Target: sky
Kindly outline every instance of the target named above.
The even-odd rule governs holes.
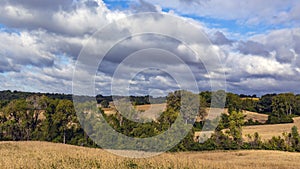
[[[180,89],[194,90],[195,83],[198,91],[217,89],[225,89],[229,92],[240,94],[257,94],[291,92],[300,93],[300,0],[243,0],[170,0],[166,1],[158,0],[29,0],[0,0],[0,90],[12,90],[36,92],[65,93],[73,93],[74,89],[84,94],[92,90],[96,94],[108,95],[113,94],[151,95],[162,96],[172,91]]]

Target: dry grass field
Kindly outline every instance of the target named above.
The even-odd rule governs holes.
[[[152,119],[154,120],[158,118],[161,112],[162,113],[166,108],[166,103],[162,103],[164,104],[153,104],[139,105],[135,106],[135,109],[140,112],[141,117],[143,118]],[[257,112],[244,111],[243,112],[246,116],[245,118],[246,120],[253,119],[253,121],[257,121],[256,120],[262,123],[263,123],[268,119],[268,115],[256,113]],[[228,109],[210,108],[206,108],[207,113],[208,111],[208,115],[207,119],[214,119],[219,115],[220,111],[223,113],[228,114]],[[116,113],[116,110],[114,106],[111,106],[111,108],[102,108],[107,115],[111,115]],[[196,120],[199,121],[199,119]]]
[[[300,129],[300,117],[296,117],[298,118],[294,118],[294,123],[284,124],[267,125],[263,125],[247,126],[243,127],[243,134],[245,139],[247,134],[253,134],[257,131],[263,140],[270,139],[274,136],[280,136],[285,132],[290,132],[291,128],[295,125],[296,126]],[[149,119],[154,119],[154,120],[159,116],[161,112],[165,110],[166,106],[166,104],[151,104],[147,105],[141,105],[135,106],[136,110],[137,110],[141,112],[141,117],[142,117]],[[246,111],[242,111],[245,115],[245,120],[253,119],[253,121],[258,121],[262,123],[266,122],[268,118],[268,115],[254,112]],[[206,111],[209,112],[208,119],[212,119],[216,118],[216,114],[217,116],[221,110],[217,108],[207,108]],[[114,114],[116,109],[112,108],[108,108],[103,110],[106,112],[104,113],[109,114]],[[228,114],[228,110],[224,108],[223,113],[224,113]],[[195,136],[199,135],[199,132],[195,132]]]
[[[295,119],[294,117],[294,123],[283,124],[265,125],[247,126],[243,127],[243,135],[250,134],[254,134],[252,133],[258,132],[260,136],[261,136],[263,140],[272,138],[272,136],[280,136],[283,134],[281,133],[287,132],[287,133],[291,131],[291,129],[293,126],[297,126],[298,129],[300,129],[300,117],[296,117]]]
[[[141,112],[141,117],[154,120],[158,118],[163,111],[165,111],[166,107],[166,103],[162,103],[164,104],[154,104],[140,105],[136,106],[135,109]]]
[[[248,97],[244,98],[241,98],[241,100],[250,100],[259,101],[261,99],[259,98],[255,98]]]
[[[116,169],[138,168],[145,169],[157,168],[164,169],[182,169],[186,168],[197,169],[207,169],[211,168],[220,169],[264,169],[268,168],[273,169],[281,169],[288,168],[295,169],[299,168],[300,153],[296,153],[272,151],[225,151],[203,152],[166,153],[158,156],[145,159],[130,159],[113,155],[101,149],[87,148],[75,146],[43,142],[0,142],[0,169],[23,168],[43,168],[47,169],[54,168],[93,168]]]
[[[247,120],[252,119],[253,121],[257,121],[256,120],[260,122],[261,123],[265,123],[268,119],[268,115],[264,114],[262,114],[254,112],[247,111],[243,111],[243,115],[244,114],[246,115],[245,119]]]
[[[164,104],[153,104],[139,105],[135,106],[135,109],[140,112],[140,117],[143,118],[155,120],[156,119],[160,116],[160,112],[161,113],[165,110],[166,106],[166,103],[162,103]],[[115,114],[117,110],[116,109],[113,105],[114,104],[110,104],[111,108],[102,108],[105,114],[110,115],[111,115]]]
[[[102,110],[103,110],[105,114],[110,115],[116,114],[116,110],[113,108],[102,108]]]
[[[256,132],[258,132],[262,139],[265,140],[271,139],[274,136],[282,136],[282,133],[286,132],[286,133],[290,132],[292,127],[295,126],[297,126],[299,130],[300,128],[300,117],[296,117],[295,119],[294,117],[294,123],[282,124],[267,125],[263,125],[247,126],[243,127],[243,134],[244,138],[248,138],[245,136],[248,134],[253,134]],[[253,121],[257,121],[256,120],[262,123],[264,123],[267,121],[268,117],[268,115],[254,112],[247,111],[243,111],[243,113],[245,116],[245,120],[253,119]],[[207,111],[212,111],[212,113],[217,110],[211,109],[207,109]],[[228,114],[228,110],[226,109],[224,109],[224,113]],[[201,133],[197,132],[196,131],[195,136],[197,136]]]
[[[152,109],[155,110],[160,111],[164,111],[166,107],[166,103],[161,103],[163,104],[151,104],[141,105],[137,105],[136,108],[138,111],[147,111]]]
[[[266,122],[268,118],[268,115],[255,112],[247,111],[244,110],[242,111],[245,116],[245,120],[253,119],[251,120],[255,121],[256,121],[256,120],[262,123]],[[217,117],[216,115],[218,115],[220,114],[218,113],[223,111],[223,113],[228,115],[228,109],[226,108],[222,109],[218,108],[206,108],[206,112],[207,111],[209,115],[207,116],[210,116],[206,118],[211,119],[213,119]]]

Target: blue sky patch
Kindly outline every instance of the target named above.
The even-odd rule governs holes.
[[[125,10],[129,8],[130,6],[131,1],[129,0],[130,1],[126,0],[103,0],[103,1],[106,5],[108,9],[113,10]]]

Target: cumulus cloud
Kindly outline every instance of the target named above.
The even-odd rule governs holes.
[[[239,49],[241,53],[248,55],[248,54],[257,55],[268,56],[269,54],[269,53],[266,49],[264,45],[260,43],[252,41],[248,41],[244,42],[243,41],[238,44],[238,49]]]
[[[222,32],[218,31],[216,32],[215,32],[212,38],[211,37],[212,43],[213,43],[217,45],[232,45],[233,41],[228,39]]]
[[[40,67],[47,66],[52,66],[53,64],[53,60],[55,56],[48,52],[49,51],[44,51],[40,45],[39,47],[39,41],[36,37],[32,36],[27,32],[13,33],[0,32],[0,55],[9,66],[17,68],[21,65],[42,66]]]
[[[45,9],[46,5],[43,7],[37,4],[44,3],[52,3],[52,1],[48,0],[41,2],[35,4],[36,0],[32,0],[31,3],[26,3],[22,1],[22,3],[18,1],[5,1],[1,2],[0,11],[2,14],[0,17],[0,23],[10,27],[33,30],[38,29],[43,29],[54,33],[68,35],[77,36],[81,36],[86,34],[90,34],[109,23],[108,15],[109,11],[103,3],[99,1],[80,1],[76,2],[64,1],[58,1],[49,7],[50,8]],[[114,12],[114,15],[117,15],[117,12]],[[56,7],[57,9],[50,9]]]
[[[155,6],[151,3],[147,2],[143,0],[139,0],[138,3],[134,4],[131,5],[131,9],[135,11],[136,12],[158,12],[158,10],[156,6]]]
[[[116,80],[120,92],[127,88],[139,95],[154,93],[158,95],[163,95],[180,87],[188,88],[194,84],[187,75],[185,65],[187,65],[194,76],[200,90],[209,90],[211,83],[218,84],[225,80],[222,74],[226,74],[228,90],[233,92],[254,93],[260,94],[265,92],[288,91],[300,92],[297,88],[300,78],[300,28],[294,28],[273,30],[246,38],[232,40],[229,30],[221,30],[211,29],[198,21],[175,14],[167,14],[190,24],[178,24],[161,15],[149,18],[142,14],[123,21],[118,19],[139,12],[158,12],[162,13],[156,4],[175,9],[180,13],[230,20],[235,19],[238,23],[254,25],[263,22],[274,24],[284,23],[293,25],[297,25],[299,4],[292,1],[248,1],[242,2],[233,0],[227,1],[216,0],[190,1],[177,0],[173,1],[152,1],[142,0],[134,4],[129,11],[110,11],[101,0],[66,1],[50,0],[43,1],[31,0],[26,2],[19,0],[2,0],[0,4],[0,23],[6,28],[0,30],[0,89],[51,92],[60,92],[71,93],[73,71],[75,62],[79,68],[78,73],[82,84],[74,85],[85,85],[87,77],[97,74],[95,78],[96,92],[103,94],[111,94],[111,81],[117,69],[123,64],[121,73]],[[80,62],[76,62],[77,56],[88,41],[93,41],[92,45],[87,49],[88,56]],[[108,30],[101,29],[107,33],[90,38],[93,33],[109,23],[111,24]],[[105,52],[106,47],[111,47],[101,64],[97,65],[98,53]],[[152,32],[167,32],[170,36],[150,34]],[[148,30],[147,34],[131,34]],[[129,81],[131,86],[126,86],[128,76],[132,77]],[[174,56],[181,60],[182,63],[170,58]],[[158,67],[163,70],[147,69],[150,67]],[[135,59],[126,62],[129,56]],[[186,82],[179,86],[177,81]],[[99,72],[92,72],[95,66]],[[118,37],[125,37],[120,42]],[[160,49],[161,51],[143,49]],[[199,30],[203,30],[204,34],[200,34]],[[179,41],[182,39],[188,39],[188,41]],[[213,71],[207,71],[208,66]],[[209,38],[213,44],[208,43]],[[198,28],[194,29],[191,24]],[[220,62],[225,65],[216,64]]]
[[[70,8],[73,2],[73,0],[63,0],[65,1],[57,0],[46,0],[42,1],[36,0],[28,0],[24,1],[20,0],[4,0],[0,2],[2,3],[0,4],[7,5],[5,6],[10,5],[21,6],[25,7],[29,9],[35,10],[39,9],[44,10],[57,10],[60,8],[66,9]]]
[[[0,73],[8,72],[13,71],[20,71],[20,68],[19,70],[18,66],[12,64],[11,61],[12,60],[5,59],[4,57],[4,59],[0,61]]]
[[[298,44],[300,43],[300,29],[298,28],[294,28],[290,29],[286,29],[276,30],[269,33],[265,35],[257,35],[252,38],[253,40],[258,41],[259,41],[264,44],[266,49],[270,51],[275,53],[275,56],[278,61],[288,63],[294,62],[297,57],[300,53],[299,52],[299,48]]]
[[[164,1],[156,0],[147,1],[161,6],[164,8],[170,8],[182,14],[191,14],[199,16],[230,20],[237,20],[239,24],[256,25],[267,23],[274,24],[292,24],[299,25],[299,21],[300,17],[299,12],[300,4],[295,0],[289,0],[285,1],[277,0],[264,0],[266,1],[254,0],[249,1],[229,0],[226,1],[222,0],[190,0],[188,1],[182,0]]]
[[[246,42],[240,41],[236,43],[233,47],[229,49],[226,60],[227,70],[227,80],[231,90],[237,89],[243,92],[252,90],[258,93],[265,93],[268,91],[275,91],[279,92],[286,91],[290,91],[298,93],[299,91],[295,84],[300,84],[299,73],[299,54],[297,50],[299,42],[299,28],[294,29],[286,29],[270,31],[268,34],[262,34],[251,37]],[[235,50],[235,45],[238,50]],[[265,87],[258,87],[263,86]]]

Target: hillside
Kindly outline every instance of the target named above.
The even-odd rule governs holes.
[[[256,132],[258,132],[262,139],[262,140],[266,140],[270,139],[274,136],[282,136],[282,133],[288,133],[290,132],[292,127],[295,126],[297,126],[297,128],[300,128],[300,117],[296,117],[292,119],[294,119],[294,123],[280,124],[261,125],[245,126],[243,128],[243,135],[245,139],[247,138],[246,135],[249,134],[253,135]],[[257,121],[256,120],[262,123],[264,123],[267,121],[268,117],[268,115],[254,112],[247,111],[243,111],[243,113],[245,116],[245,120],[253,119],[253,121]],[[200,132],[195,132],[195,136],[199,136],[200,134]],[[224,113],[227,113],[227,109],[224,109]],[[212,111],[215,109],[211,109]]]
[[[140,112],[140,116],[141,118],[145,118],[154,120],[158,118],[160,114],[164,111],[167,105],[165,104],[167,103],[164,103],[160,104],[150,104],[140,105],[134,106],[136,110]],[[109,108],[102,108],[105,114],[110,115],[117,113],[115,108],[111,103],[111,107]]]
[[[263,125],[247,126],[243,127],[243,135],[250,134],[254,134],[252,133],[258,132],[261,137],[264,140],[273,138],[271,137],[273,136],[282,136],[282,133],[286,132],[286,133],[290,132],[292,127],[295,126],[297,126],[297,128],[300,128],[300,117],[296,117],[295,119],[294,117],[294,123],[281,124]]]
[[[265,140],[271,139],[274,136],[282,136],[282,133],[286,132],[286,133],[290,132],[292,127],[296,125],[299,129],[300,127],[300,117],[296,117],[292,119],[294,119],[294,123],[280,124],[263,125],[245,126],[243,128],[243,135],[245,139],[246,137],[246,135],[249,134],[253,134],[256,132],[258,132],[262,139]],[[257,121],[256,120],[262,123],[264,123],[267,121],[268,117],[268,115],[254,112],[247,111],[243,111],[243,113],[245,116],[245,120],[253,119],[253,121]],[[199,136],[201,132],[197,132],[196,131],[195,136]],[[227,109],[224,109],[224,113],[227,113]]]
[[[296,153],[272,151],[234,151],[196,152],[167,153],[154,157],[146,159],[130,159],[113,155],[101,149],[87,148],[61,144],[42,142],[0,142],[0,165],[2,169],[15,168],[148,168],[195,168],[199,169],[204,168],[216,168],[223,169],[228,168],[235,169],[255,169],[270,168],[274,169],[279,168],[299,168],[300,153]]]
[[[164,111],[167,105],[164,103],[162,104],[151,104],[139,105],[135,106],[135,109],[140,112],[141,112],[141,117],[144,117],[152,119],[157,119],[160,114],[160,113]],[[243,110],[243,112],[245,115],[245,119],[247,120],[252,119],[253,121],[257,121],[263,123],[264,123],[267,121],[268,117],[268,115],[255,112],[247,111]],[[219,114],[213,111],[220,111],[220,109],[218,108],[206,108],[206,111],[210,114],[209,118],[212,119],[216,118],[215,114]],[[106,114],[111,115],[111,114],[115,114],[116,112],[115,108],[112,105],[111,108],[102,108]],[[228,114],[228,110],[226,107],[224,110],[224,113]],[[199,119],[196,120],[199,121]]]
[[[268,116],[269,115],[265,114],[254,112],[243,110],[242,111],[242,112],[245,116],[245,120],[248,120],[252,119],[253,121],[257,121],[263,123],[264,123],[268,120]],[[224,108],[224,113],[228,115],[228,109],[226,108]],[[206,110],[215,109],[219,109],[217,108],[211,108],[209,109]]]

